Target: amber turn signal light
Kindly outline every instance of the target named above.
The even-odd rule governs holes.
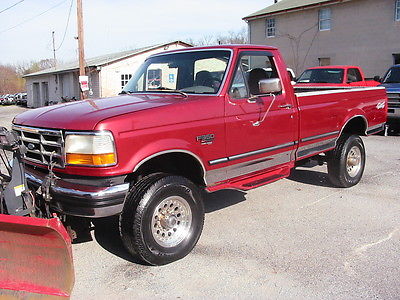
[[[114,153],[98,154],[79,154],[67,153],[66,158],[66,160],[67,164],[74,165],[84,165],[99,166],[103,166],[112,165],[116,163],[116,158]]]

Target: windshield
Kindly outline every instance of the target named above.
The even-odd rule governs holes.
[[[299,78],[297,82],[298,83],[342,83],[343,81],[343,73],[344,73],[343,69],[311,69],[304,71]]]
[[[206,51],[192,51],[168,54],[151,57],[147,59],[129,81],[123,89],[122,93],[149,92],[179,92],[199,94],[214,94],[218,92],[223,80],[231,54],[231,51],[221,50],[208,50]]]
[[[389,70],[385,76],[383,80],[383,83],[400,83],[400,67],[393,67],[389,69]]]

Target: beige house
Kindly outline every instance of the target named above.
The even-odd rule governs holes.
[[[115,96],[119,93],[137,69],[145,60],[150,55],[169,50],[191,47],[189,44],[179,41],[174,42],[110,54],[93,58],[86,59],[86,72],[89,77],[89,98],[95,98]],[[29,74],[25,76],[26,82],[26,88],[28,96],[28,107],[40,107],[46,105],[50,102],[56,103],[62,102],[62,98],[67,99],[80,99],[79,72],[79,66],[77,61],[74,62],[38,72]],[[156,81],[157,76],[163,76],[157,73],[158,69],[151,74]]]
[[[293,68],[298,76],[305,68],[321,65],[337,65],[341,64],[362,66],[368,78],[377,75],[382,76],[389,66],[400,62],[400,0],[327,0],[323,1],[307,0],[282,0],[274,4],[243,18],[248,23],[250,43],[255,44],[270,45],[278,47],[281,51],[289,67]]]

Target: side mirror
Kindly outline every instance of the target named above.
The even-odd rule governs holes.
[[[380,76],[374,76],[373,79],[374,81],[381,82],[382,78],[381,80]]]
[[[259,81],[259,89],[261,94],[265,94],[278,93],[282,91],[282,87],[281,82],[279,78],[274,78],[272,79],[263,79]]]
[[[250,97],[247,102],[250,103],[255,103],[257,102],[257,98],[265,96],[269,96],[274,93],[278,93],[282,91],[282,89],[281,82],[279,78],[275,78],[271,79],[261,79],[259,82],[259,92],[261,93]]]

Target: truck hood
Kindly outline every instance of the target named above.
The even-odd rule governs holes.
[[[400,92],[400,83],[386,83],[379,85],[385,87],[388,92]]]
[[[182,96],[173,94],[151,95],[131,95],[123,95],[115,97],[77,101],[29,110],[15,117],[13,121],[14,124],[36,127],[49,128],[65,129],[72,130],[91,130],[95,129],[96,124],[103,120],[120,115],[167,105],[181,101]]]

